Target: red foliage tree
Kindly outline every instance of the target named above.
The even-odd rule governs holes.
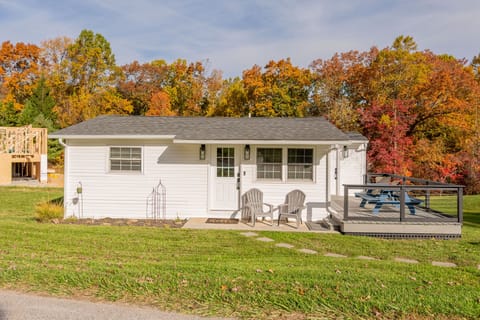
[[[364,128],[364,134],[370,138],[370,143],[369,150],[367,154],[370,166],[376,172],[392,173],[410,176],[411,172],[412,161],[409,155],[411,153],[413,144],[413,137],[407,135],[410,125],[415,121],[416,115],[412,112],[413,108],[412,104],[405,101],[397,101],[393,102],[391,106],[382,105],[375,103],[370,107],[359,110],[361,123]]]

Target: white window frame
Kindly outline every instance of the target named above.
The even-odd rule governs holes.
[[[254,181],[261,183],[269,183],[273,184],[282,183],[286,184],[291,183],[303,183],[307,184],[316,183],[316,168],[315,164],[316,154],[316,148],[313,146],[291,145],[279,146],[263,145],[259,145],[254,147],[254,158],[255,162],[254,167]],[[308,149],[312,150],[312,179],[298,179],[288,178],[288,149]],[[269,178],[258,178],[258,160],[257,162],[258,149],[281,149],[282,151],[281,179]]]
[[[256,148],[255,159],[255,169],[256,167],[255,174],[256,180],[264,181],[279,182],[283,181],[284,177],[284,172],[283,168],[284,162],[284,151],[282,147],[275,146],[273,147],[266,147],[260,146]],[[258,169],[259,164],[258,161],[258,150],[261,149],[271,149],[280,150],[281,157],[280,166],[280,178],[264,178],[258,177],[259,170]],[[268,165],[270,164],[277,165],[277,163],[266,163]]]
[[[114,146],[109,146],[107,152],[107,164],[108,172],[114,174],[142,174],[143,172],[144,167],[143,163],[144,157],[143,147],[139,146],[127,146],[123,145],[119,146],[113,145]],[[112,160],[111,153],[113,148],[136,149],[140,149],[140,170],[121,170],[112,169]],[[128,161],[134,161],[137,159],[120,158],[118,160],[123,161],[121,160]]]
[[[235,162],[236,152],[235,147],[231,146],[217,146],[215,149],[215,160],[216,171],[215,173],[217,178],[234,178],[235,176]],[[221,158],[223,163],[219,166],[218,159],[219,161],[218,154],[218,150],[221,149],[229,149],[233,150],[233,154],[228,154],[230,155],[224,156],[222,153]],[[227,170],[227,175],[224,175],[225,171],[223,170]],[[223,162],[223,161],[227,160],[227,163]],[[220,176],[219,172],[221,172]]]
[[[314,149],[312,148],[307,148],[303,147],[303,148],[299,147],[295,147],[295,148],[290,147],[285,149],[287,149],[287,157],[286,161],[287,163],[286,165],[287,169],[286,180],[289,181],[314,181]],[[290,163],[289,160],[289,156],[288,154],[290,150],[311,150],[312,154],[311,157],[312,155],[311,163],[304,162],[300,163]],[[290,171],[289,173],[290,166],[305,166],[307,165],[311,165],[311,178],[290,178],[289,175]],[[305,176],[305,171],[303,171],[302,175]]]

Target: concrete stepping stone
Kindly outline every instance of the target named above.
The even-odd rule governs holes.
[[[378,259],[373,257],[367,256],[358,256],[355,258],[363,260],[378,260]]]
[[[304,249],[299,249],[298,251],[303,253],[310,254],[317,254],[318,252],[314,250],[303,248]]]
[[[290,244],[286,243],[276,243],[278,244],[274,244],[278,247],[286,248],[290,249],[295,247],[294,246]]]
[[[447,267],[457,267],[457,265],[455,263],[447,262],[432,261],[432,265],[434,266]]]
[[[258,234],[254,232],[242,232],[244,233],[239,233],[242,235],[247,237],[251,237],[258,236]]]
[[[325,253],[324,256],[329,257],[344,258],[348,257],[345,255],[334,253]]]
[[[393,261],[400,262],[414,264],[418,264],[419,262],[419,261],[412,259],[410,259],[397,257],[393,259],[395,260]]]
[[[260,238],[256,238],[256,240],[264,242],[273,242],[274,240],[270,238],[264,237],[258,237]]]

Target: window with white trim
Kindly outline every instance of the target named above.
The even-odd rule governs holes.
[[[288,153],[287,176],[289,180],[313,180],[313,149],[304,149],[297,148],[293,149],[288,149]]]
[[[234,148],[228,148],[221,147],[217,148],[217,177],[234,177],[235,161],[235,157]]]
[[[269,179],[282,180],[282,148],[257,148],[257,179]]]
[[[121,172],[141,172],[142,168],[142,149],[139,147],[110,147],[110,153],[109,157],[110,165],[110,171]]]

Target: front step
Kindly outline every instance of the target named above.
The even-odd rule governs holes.
[[[320,221],[320,224],[325,228],[331,231],[339,231],[340,229],[340,225],[335,223],[330,217],[327,217]]]

